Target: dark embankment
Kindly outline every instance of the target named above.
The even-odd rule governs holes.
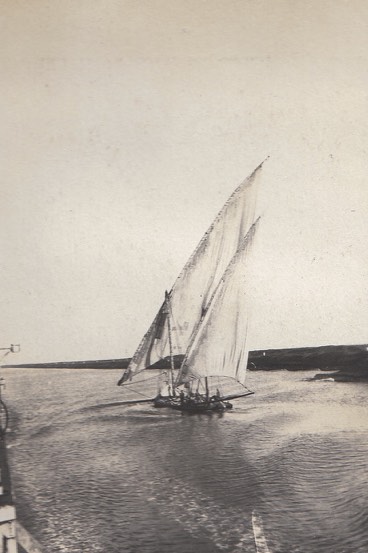
[[[368,356],[367,345],[341,345],[333,346],[308,347],[304,348],[260,350],[251,352],[249,358],[250,370],[275,370],[279,369],[298,370],[314,369],[317,368],[322,370],[339,369],[352,366],[357,367],[366,367],[368,360]]]
[[[327,346],[273,350],[264,350],[254,351],[250,353],[248,369],[253,370],[277,370],[284,369],[292,371],[305,370],[311,370],[316,369],[324,372],[315,375],[314,380],[324,379],[332,377],[335,381],[368,381],[368,353],[366,344],[362,345],[349,345]]]

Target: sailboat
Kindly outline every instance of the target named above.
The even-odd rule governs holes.
[[[249,298],[246,290],[248,259],[259,221],[255,216],[256,197],[263,163],[236,188],[214,220],[179,275],[170,291],[166,291],[163,303],[118,383],[125,392],[126,403],[152,402],[153,406],[192,412],[221,411],[232,408],[231,400],[253,394],[245,385],[248,355],[247,338],[249,311]]]

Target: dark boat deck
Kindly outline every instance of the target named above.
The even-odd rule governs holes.
[[[2,492],[0,495],[0,506],[13,505],[13,501],[11,487],[11,480],[9,467],[7,457],[6,444],[5,437],[1,435],[0,440],[0,466],[1,482]]]

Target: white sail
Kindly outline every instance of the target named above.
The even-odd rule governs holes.
[[[246,291],[247,260],[258,223],[259,218],[252,226],[236,253],[230,262],[214,293],[207,311],[200,324],[198,330],[185,358],[176,384],[180,385],[193,379],[199,379],[205,377],[231,377],[244,385],[248,354],[248,348],[246,347],[249,301]]]
[[[166,322],[168,313],[166,300],[162,305],[150,327],[138,347],[122,377],[118,383],[120,385],[131,379],[133,375],[138,373],[147,367],[153,365],[156,361],[165,357],[165,353],[169,343],[169,339],[168,335]]]
[[[256,194],[262,163],[232,194],[202,239],[180,274],[169,294],[169,300],[162,305],[151,326],[143,338],[128,367],[120,380],[119,384],[129,381],[132,377],[156,362],[170,355],[168,324],[165,323],[168,311],[171,319],[172,355],[185,355],[199,322],[207,311],[210,300],[220,281],[226,268],[238,249],[244,237],[249,230],[254,220]]]

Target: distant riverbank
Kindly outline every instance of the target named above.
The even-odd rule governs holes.
[[[122,359],[99,360],[79,361],[64,361],[60,362],[38,363],[28,363],[7,365],[3,365],[4,368],[9,368],[52,369],[115,369],[124,369],[128,367],[131,358],[124,358]]]
[[[315,379],[333,378],[337,381],[368,381],[368,347],[366,343],[362,345],[335,345],[315,347],[279,349],[260,350],[249,352],[248,369],[255,371],[263,371],[286,370],[293,371],[314,370],[323,371],[315,375]],[[44,363],[33,363],[13,365],[3,365],[8,368],[75,369],[116,369],[123,370],[129,366],[130,358],[117,359],[78,361],[68,361]],[[152,369],[168,369],[171,365],[168,357],[152,365]],[[180,367],[183,356],[175,356],[175,368]]]

